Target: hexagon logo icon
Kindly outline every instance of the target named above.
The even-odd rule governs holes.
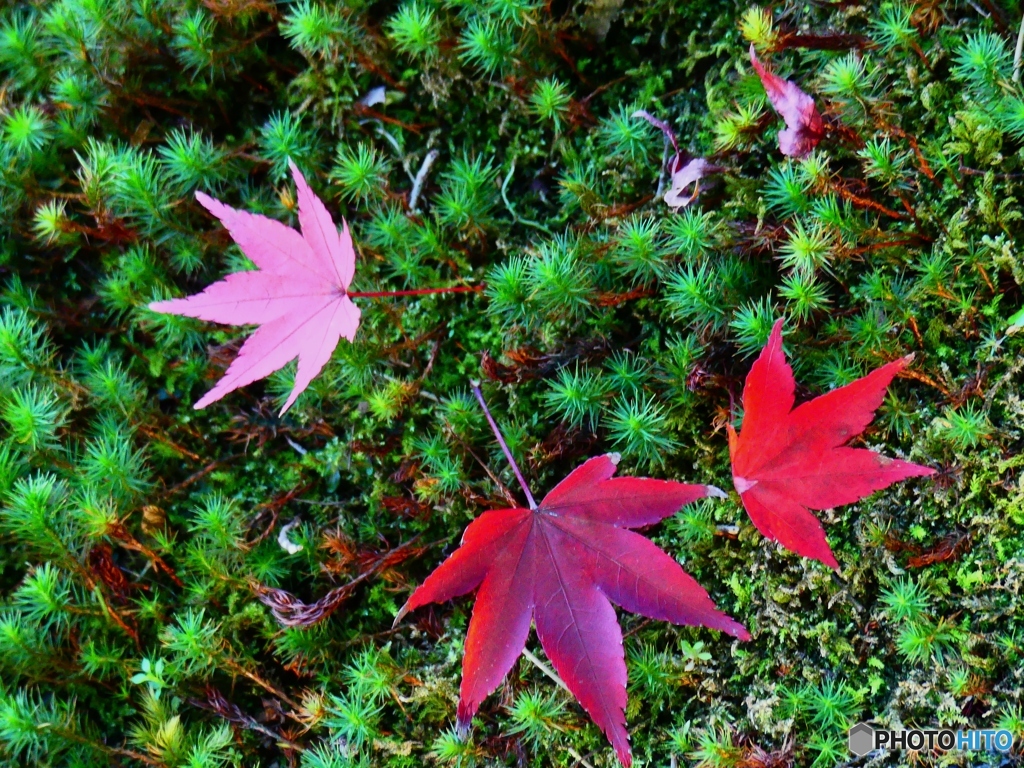
[[[854,755],[859,756],[863,756],[869,753],[874,747],[874,729],[869,725],[865,723],[858,723],[850,728],[848,736],[848,741],[849,751]]]

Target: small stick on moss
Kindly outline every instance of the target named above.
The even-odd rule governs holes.
[[[208,474],[218,467],[236,459],[241,458],[245,454],[233,454],[221,459],[215,460],[202,469],[190,476],[180,483],[164,491],[161,496],[166,497],[177,493]]]
[[[1022,56],[1024,56],[1024,16],[1022,16],[1018,34],[1014,57],[1013,82],[1017,83],[1021,83],[1021,68]]]
[[[507,197],[507,188],[513,176],[516,166],[515,158],[513,158],[510,167],[509,171],[505,178],[501,187],[501,196],[506,208],[517,223],[529,226],[544,232],[550,236],[555,235],[552,231],[544,225],[532,220],[523,218],[518,215],[514,207]]]
[[[198,462],[202,460],[201,456],[176,443],[153,428],[146,425],[142,425],[138,427],[138,431],[147,437],[162,443],[181,455],[187,457],[193,461]]]
[[[205,699],[193,699],[188,702],[198,708],[212,712],[232,724],[249,729],[262,734],[275,742],[299,753],[305,752],[306,748],[261,724],[255,719],[244,712],[236,705],[231,702],[221,693],[212,687],[207,687]]]
[[[415,177],[413,187],[411,191],[408,205],[409,209],[413,214],[418,212],[417,206],[422,189],[429,173],[431,167],[438,157],[439,153],[436,149],[432,149],[425,155],[420,168]]]
[[[578,763],[586,768],[594,768],[592,764],[590,763],[572,747],[567,747],[567,751]]]
[[[659,176],[658,183],[655,194],[656,199],[662,198],[668,178],[668,169],[671,158],[670,151],[671,143],[669,137],[665,135],[664,142],[663,156]],[[678,149],[676,153],[678,156]]]
[[[563,680],[559,677],[557,673],[530,651],[524,648],[522,653],[525,658],[533,664],[544,674],[571,695],[573,694]]]
[[[282,691],[256,673],[245,668],[242,664],[231,658],[223,658],[223,664],[228,670],[246,678],[264,690],[276,696],[294,710],[299,712],[302,707]]]

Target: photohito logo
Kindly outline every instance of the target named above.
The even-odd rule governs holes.
[[[992,730],[912,729],[891,730],[874,728],[866,723],[859,723],[850,728],[848,736],[849,751],[854,755],[863,756],[878,749],[925,751],[993,751],[1009,753],[1013,745],[1013,734],[1006,729]]]

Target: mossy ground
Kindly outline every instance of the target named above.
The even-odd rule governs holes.
[[[846,761],[845,726],[870,717],[887,724],[1005,727],[1024,738],[1024,670],[1021,343],[1006,321],[1023,303],[1024,99],[1012,50],[1022,9],[1011,2],[788,3],[762,10],[728,2],[550,3],[521,0],[283,3],[254,0],[41,0],[4,3],[0,33],[0,210],[4,220],[0,253],[0,761],[6,765],[286,766],[615,765],[613,752],[576,703],[526,658],[485,703],[467,739],[452,731],[469,600],[421,611],[390,628],[409,591],[454,547],[468,520],[505,500],[493,477],[516,489],[467,385],[478,376],[537,494],[590,454],[622,451],[624,471],[731,487],[724,427],[751,361],[776,317],[787,317],[787,342],[804,398],[847,382],[885,361],[916,352],[910,374],[896,382],[864,443],[940,469],[935,481],[912,481],[822,516],[842,570],[837,574],[764,541],[735,497],[694,507],[648,532],[754,634],[750,643],[621,614],[630,673],[629,719],[637,765],[836,765]],[[363,326],[283,419],[275,415],[290,386],[290,369],[195,413],[191,407],[234,355],[245,332],[150,313],[152,299],[187,294],[246,263],[192,197],[201,188],[234,205],[296,223],[287,158],[295,160],[335,214],[347,217],[359,245],[358,290],[487,283],[482,294],[363,301]],[[818,100],[829,136],[802,162],[779,156],[776,118],[746,60],[748,43]],[[684,147],[721,167],[685,212],[671,212],[657,196],[663,137],[630,113],[642,107],[672,123]],[[330,614],[310,628],[284,628],[256,593],[277,588],[310,605],[361,576]],[[885,764],[985,764],[985,755],[896,755]],[[438,153],[412,211],[412,182],[431,149]],[[384,85],[384,103],[360,101]]]

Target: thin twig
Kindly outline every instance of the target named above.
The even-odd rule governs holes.
[[[424,370],[418,378],[418,383],[422,383],[429,375],[434,365],[438,355],[441,342],[441,339],[435,339],[431,355]]]
[[[669,137],[665,136],[662,162],[657,187],[655,194],[655,199],[660,199],[663,195],[666,184],[668,180],[668,168],[670,157],[670,144]]]
[[[636,626],[626,632],[623,636],[624,639],[630,637],[636,633],[643,629],[651,623],[653,619],[645,618]]]
[[[182,446],[176,443],[160,433],[159,431],[146,425],[141,425],[138,429],[144,435],[149,438],[160,442],[169,447],[178,453],[196,462],[202,461],[202,457]]]
[[[121,546],[128,550],[138,552],[147,558],[148,562],[156,569],[164,573],[179,587],[185,587],[172,567],[164,561],[161,556],[137,540],[121,522],[116,522],[107,526],[107,534],[117,540]]]
[[[518,215],[514,207],[507,197],[507,187],[513,177],[516,165],[515,157],[513,158],[510,167],[509,171],[505,178],[501,187],[501,197],[507,209],[512,216],[515,222],[532,227],[544,232],[550,236],[554,236],[554,233],[547,227],[535,221],[523,218]]]
[[[590,763],[572,747],[567,747],[568,752],[578,763],[586,768],[594,768],[594,766]]]
[[[662,132],[664,141],[663,155],[655,198],[661,198],[670,173],[682,166],[682,154],[679,149],[676,133],[667,122],[655,117],[646,110],[641,109],[632,113],[630,118],[641,118]],[[669,152],[670,147],[675,151],[671,156]]]
[[[851,202],[857,207],[873,210],[899,220],[905,220],[907,217],[873,200],[861,197],[851,192],[841,185],[833,185],[833,190],[841,197]]]
[[[1013,82],[1020,83],[1021,79],[1021,68],[1022,56],[1024,56],[1024,16],[1022,16],[1021,24],[1019,29],[1014,58]]]
[[[987,171],[979,170],[967,167],[961,164],[959,168],[959,172],[965,175],[972,176],[985,176],[990,174],[996,179],[1015,179],[1024,178],[1024,173],[991,173],[991,171]]]
[[[1024,358],[1018,358],[1008,371],[990,387],[985,397],[985,410],[989,409],[996,395],[1002,388],[1007,383],[1024,368]],[[1005,334],[999,341],[1005,340]]]
[[[302,753],[306,751],[305,747],[266,727],[244,712],[236,705],[229,701],[225,696],[215,689],[208,687],[206,700],[190,700],[189,703],[198,708],[210,711],[234,725],[250,729],[271,738],[275,743],[283,745],[297,752]]]
[[[211,472],[218,467],[229,462],[242,457],[245,454],[234,454],[212,462],[180,483],[164,491],[162,495],[165,497],[173,494],[189,486]]]
[[[557,673],[542,661],[530,651],[524,648],[522,653],[525,658],[533,664],[543,673],[556,683],[559,686],[572,695],[572,693],[566,684],[557,674]]]
[[[293,700],[285,693],[281,690],[255,673],[248,670],[238,662],[231,658],[224,658],[224,664],[229,670],[246,678],[266,691],[276,696],[294,710],[301,710],[300,705]]]
[[[516,477],[524,492],[531,510],[537,510],[537,505],[531,492],[516,462],[487,406],[480,389],[480,381],[471,380],[471,387],[496,437],[498,442],[511,466]]]
[[[63,739],[87,746],[110,755],[125,757],[153,766],[163,766],[167,764],[140,752],[124,748],[114,747],[92,740],[73,731],[69,727],[54,723],[50,723],[50,732],[58,733]]]
[[[983,18],[987,19],[991,18],[991,15],[978,6],[973,0],[967,0],[968,5],[969,5],[980,14]]]
[[[424,184],[429,173],[431,167],[439,156],[438,150],[432,149],[425,155],[420,168],[415,177],[408,204],[410,211],[414,213],[418,212],[417,205]]]

